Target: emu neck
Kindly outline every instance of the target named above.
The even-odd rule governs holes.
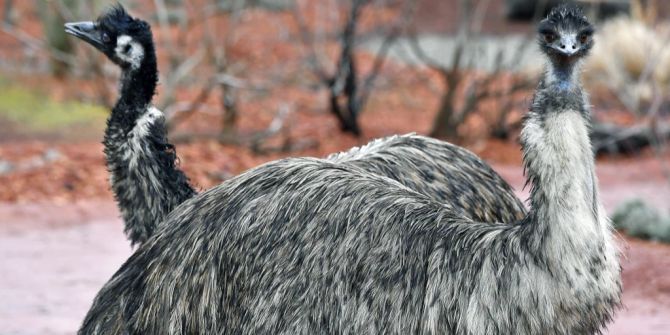
[[[122,74],[120,86],[120,94],[119,99],[114,109],[114,112],[127,112],[131,110],[137,110],[138,107],[143,108],[150,104],[154,95],[158,79],[158,72],[155,51],[151,48],[145,48],[145,56],[139,68],[135,69],[128,66],[122,69]]]
[[[555,252],[567,252],[569,248],[576,250],[583,250],[579,247],[602,238],[602,226],[599,217],[599,206],[594,169],[594,159],[589,137],[589,115],[588,104],[579,84],[574,78],[575,73],[561,73],[569,79],[557,75],[564,69],[554,69],[548,71],[534,98],[533,104],[525,122],[522,137],[524,160],[528,181],[531,185],[531,208],[528,218],[534,237],[542,237],[533,239],[537,247],[553,248]],[[565,89],[566,84],[570,85],[570,90]]]
[[[132,69],[128,68],[123,70],[120,97],[108,121],[103,142],[112,189],[125,223],[125,231],[133,244],[143,243],[151,237],[165,217],[180,204],[195,194],[185,175],[176,165],[176,153],[173,146],[168,142],[164,115],[158,110],[150,105],[156,87],[157,71],[154,50],[145,48],[145,58],[139,67]]]
[[[575,89],[581,89],[577,78],[578,74],[577,68],[578,64],[573,60],[561,58],[552,59],[548,72],[545,76],[545,80],[556,89],[563,91]]]

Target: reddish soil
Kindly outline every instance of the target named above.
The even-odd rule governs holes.
[[[0,252],[3,256],[0,262],[0,302],[0,327],[5,334],[71,334],[76,330],[97,291],[132,252],[122,232],[122,227],[115,205],[109,200],[82,201],[57,203],[53,201],[24,204],[0,203]],[[643,335],[667,334],[670,329],[670,246],[633,239],[622,236],[619,242],[623,251],[624,309],[618,313],[607,334],[620,335],[636,334]],[[624,169],[613,163],[599,164],[598,173],[601,178],[601,192],[608,210],[629,196],[640,196],[647,200],[665,204],[670,202],[670,188],[649,185],[649,175],[658,173],[652,160],[643,160]],[[522,186],[521,169],[510,165],[496,167],[518,190]],[[519,196],[526,196],[522,190]]]

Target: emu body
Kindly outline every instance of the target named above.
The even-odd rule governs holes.
[[[591,225],[593,234],[578,237],[585,242],[570,244],[574,236],[561,231],[549,232],[556,222],[548,221],[536,226],[524,221],[513,225],[478,223],[454,215],[454,210],[385,177],[361,174],[359,170],[317,159],[292,159],[265,164],[187,201],[169,216],[166,227],[139,249],[100,292],[83,325],[80,334],[189,334],[193,333],[246,334],[269,333],[285,334],[357,333],[394,334],[537,334],[541,333],[568,334],[596,332],[610,316],[612,304],[617,302],[617,263],[604,223],[573,216],[560,218]],[[537,230],[548,231],[538,237]]]
[[[531,186],[531,209],[523,219],[510,223],[478,222],[467,217],[458,202],[442,202],[381,174],[367,173],[354,163],[357,150],[350,152],[350,161],[337,156],[327,159],[286,159],[262,165],[189,199],[168,214],[160,229],[130,257],[98,294],[80,329],[80,334],[548,334],[589,334],[601,332],[621,301],[620,269],[611,230],[599,199],[588,132],[590,113],[586,96],[573,73],[592,42],[588,33],[585,40],[568,39],[577,51],[546,50],[550,68],[537,89],[521,135],[527,178]],[[591,26],[576,8],[560,6],[541,25],[541,42],[552,44],[558,40],[546,34],[581,36]]]

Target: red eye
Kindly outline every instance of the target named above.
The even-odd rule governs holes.
[[[581,34],[579,37],[579,39],[580,43],[584,44],[588,42],[589,36],[586,34]]]
[[[556,35],[553,33],[546,33],[543,35],[545,42],[550,43],[554,42],[556,39]]]

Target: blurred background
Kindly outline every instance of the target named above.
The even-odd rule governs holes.
[[[323,156],[388,135],[415,132],[458,143],[485,158],[526,199],[518,133],[543,66],[534,38],[534,24],[561,0],[130,0],[120,1],[130,13],[151,23],[159,56],[160,82],[154,104],[168,116],[171,140],[177,147],[179,162],[197,188],[206,189],[259,164],[286,156]],[[115,101],[119,69],[94,49],[64,33],[63,22],[92,20],[115,2],[98,0],[3,1],[0,9],[0,334],[69,334],[75,332],[97,291],[131,253],[108,184],[101,142],[106,117]],[[578,0],[597,24],[596,46],[584,66],[582,82],[590,93],[594,111],[592,140],[597,156],[602,199],[619,232],[623,254],[625,306],[609,330],[609,334],[670,334],[670,66],[670,1],[638,0]]]

